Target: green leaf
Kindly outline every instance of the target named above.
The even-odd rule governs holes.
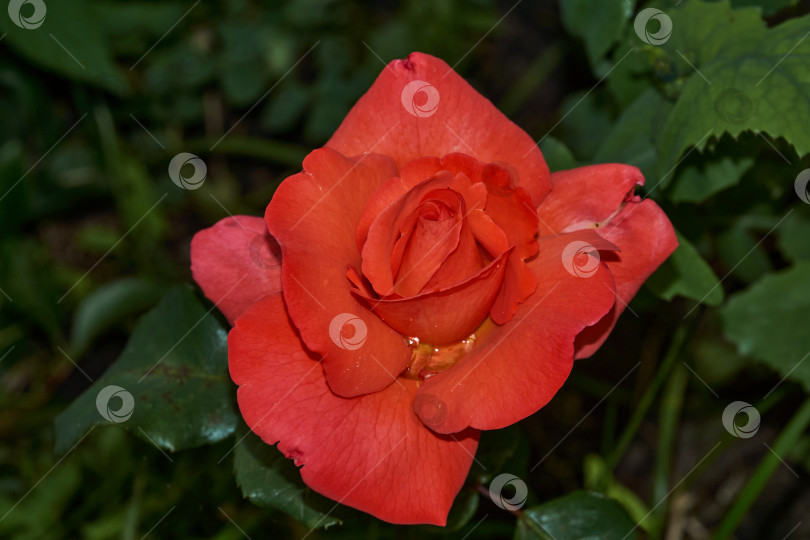
[[[676,163],[684,150],[693,145],[700,151],[712,136],[719,137],[724,131],[735,137],[747,129],[757,133],[766,132],[773,138],[784,137],[796,150],[800,157],[810,151],[810,132],[806,128],[806,118],[810,117],[810,97],[806,91],[810,80],[810,40],[804,39],[810,31],[810,15],[789,20],[773,28],[767,28],[757,8],[732,9],[728,1],[704,2],[694,0],[668,12],[673,22],[672,38],[664,46],[682,74],[689,77],[666,125],[659,146],[662,158],[660,168],[666,170]],[[690,63],[696,67],[701,75],[695,73]]]
[[[559,123],[559,137],[573,152],[577,158],[589,161],[603,141],[604,133],[608,132],[615,121],[608,110],[606,100],[594,93],[579,92],[570,95],[565,99],[561,107],[561,119]]]
[[[772,266],[768,255],[760,241],[738,222],[733,226],[727,229],[717,237],[718,254],[725,267],[731,269],[730,272],[739,279],[747,283],[753,282],[771,270]]]
[[[800,0],[732,0],[732,4],[736,7],[756,6],[761,8],[764,16],[771,16],[788,7],[795,6]]]
[[[612,55],[613,67],[607,78],[607,87],[616,103],[623,109],[627,107],[651,87],[650,72],[656,64],[653,57],[657,51],[638,47],[639,41],[630,24],[623,39]]]
[[[292,79],[288,79],[279,88],[262,112],[261,123],[263,127],[274,133],[289,131],[297,125],[310,103],[310,87]]]
[[[52,473],[40,472],[41,484],[40,489],[32,490],[30,497],[5,498],[4,494],[0,495],[0,516],[5,517],[0,523],[0,534],[4,538],[12,538],[16,539],[31,538],[64,537],[64,532],[60,526],[60,518],[75,498],[82,485],[83,480],[81,468],[75,459],[68,459],[59,467],[54,467]],[[5,481],[11,481],[10,477]]]
[[[810,271],[810,263],[802,262],[784,271],[769,274],[747,289],[732,296],[721,312],[726,337],[735,343],[741,354],[751,356],[763,362],[782,375],[802,384],[806,391],[810,391],[810,363],[806,360],[810,347],[810,335],[806,328],[806,316],[810,309],[810,282],[807,278]]]
[[[179,20],[191,5],[181,2],[165,1],[158,3],[141,0],[132,0],[125,2],[120,2],[113,0],[94,0],[93,5],[96,19],[104,22],[101,29],[111,48],[117,53],[123,53],[132,57],[133,62],[144,54],[148,47],[159,39]]]
[[[786,259],[792,262],[796,262],[804,260],[810,260],[810,243],[807,238],[810,238],[810,207],[806,205],[801,205],[798,210],[792,212],[776,230],[778,247]]]
[[[0,33],[7,34],[8,43],[25,58],[47,69],[66,77],[91,83],[118,93],[126,92],[126,85],[120,77],[116,77],[117,69],[114,65],[101,29],[101,23],[94,17],[95,12],[87,0],[72,0],[68,2],[46,2],[44,16],[40,26],[28,29],[17,26],[5,11],[0,18]],[[21,6],[21,15],[29,17],[35,13],[30,2]]]
[[[713,310],[705,313],[701,321],[700,330],[691,340],[689,347],[692,360],[687,360],[691,367],[710,387],[721,386],[733,381],[739,372],[748,365],[749,361],[739,354],[735,346],[723,337],[722,322],[719,311]]]
[[[677,178],[676,183],[671,190],[669,197],[673,202],[681,202],[700,203],[715,194],[727,188],[737,184],[743,175],[754,163],[753,158],[745,158],[735,161],[729,157],[724,157],[719,160],[706,164],[703,171],[693,166],[685,169],[681,175]]]
[[[545,160],[552,172],[575,168],[580,165],[566,144],[554,137],[549,135],[540,142],[539,146]]]
[[[142,257],[134,257],[140,261],[148,255],[161,260],[157,255],[162,244],[160,241],[168,226],[160,204],[168,191],[162,197],[158,195],[161,186],[157,186],[142,160],[135,158],[122,142],[117,133],[111,110],[105,106],[96,106],[93,116],[101,136],[101,149],[109,177],[111,193],[115,196],[119,214],[123,221],[122,225],[132,232],[131,240]],[[154,266],[156,261],[150,260],[150,266]]]
[[[720,304],[724,298],[724,291],[712,269],[703,259],[693,245],[676,230],[679,246],[672,254],[647,281],[646,285],[658,296],[668,301],[677,295],[693,299],[711,306]]]
[[[75,240],[78,247],[90,253],[100,256],[109,250],[114,249],[121,236],[119,232],[107,226],[94,224],[90,224],[76,231]]]
[[[270,73],[262,55],[264,44],[268,37],[264,35],[259,26],[249,25],[242,21],[238,23],[225,22],[219,25],[219,31],[223,46],[223,53],[221,57],[221,65],[219,69],[224,93],[229,102],[238,105],[243,105],[254,102],[265,90]]]
[[[75,314],[72,332],[71,347],[74,354],[81,355],[93,340],[109,328],[113,327],[129,316],[140,312],[152,306],[160,297],[165,290],[163,286],[145,278],[132,277],[119,279],[96,289],[81,302]]]
[[[245,427],[237,439],[234,454],[234,469],[237,483],[240,487],[244,496],[258,506],[275,508],[289,515],[310,528],[327,527],[342,522],[331,514],[330,510],[335,507],[335,503],[314,492],[303,483],[298,468],[275,447],[267,444]]]
[[[619,540],[638,537],[634,534],[636,525],[618,502],[601,494],[583,491],[578,491],[565,496],[540,505],[523,510],[524,519],[519,520],[514,536],[514,540],[528,540],[551,537],[557,540],[578,540],[587,538],[589,540]],[[541,536],[542,533],[535,532],[538,528],[546,532],[547,536]]]
[[[628,106],[605,136],[593,159],[597,164],[610,162],[623,163],[639,167],[646,176],[651,190],[655,188],[660,179],[651,177],[657,160],[656,142],[659,136],[662,124],[672,108],[672,104],[653,88],[649,88]]]
[[[656,517],[650,511],[647,505],[631,490],[616,480],[602,457],[596,454],[590,454],[585,457],[583,465],[584,473],[584,481],[586,489],[602,492],[609,497],[622,505],[634,522],[639,523],[639,527],[648,532],[659,529]]]
[[[588,56],[592,66],[596,65],[604,56],[613,44],[617,41],[633,11],[633,0],[567,0],[560,3],[562,21],[568,32],[583,39]]]
[[[106,373],[55,419],[57,452],[65,452],[93,425],[119,423],[162,449],[173,451],[217,442],[234,433],[238,417],[232,403],[233,387],[227,372],[227,331],[210,311],[206,310],[188,286],[179,286],[170,290],[159,304],[138,322],[122,354]],[[107,390],[112,384],[124,390]],[[105,419],[101,413],[106,413],[111,420]]]
[[[46,250],[36,242],[25,240],[8,240],[0,243],[0,259],[3,263],[0,267],[0,305],[4,304],[23,315],[32,323],[43,329],[54,343],[62,340],[57,300],[57,294],[54,288],[53,276],[48,271],[52,262]]]

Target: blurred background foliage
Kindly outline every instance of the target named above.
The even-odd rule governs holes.
[[[619,538],[636,523],[641,536],[677,538],[737,537],[743,539],[810,537],[808,405],[810,336],[806,326],[810,305],[810,207],[794,193],[794,178],[810,166],[810,2],[797,0],[667,1],[637,4],[631,0],[429,1],[292,0],[284,2],[46,0],[48,14],[39,28],[24,29],[0,13],[0,440],[0,538],[255,538],[310,537]],[[553,171],[589,163],[616,161],[638,165],[648,178],[644,193],[661,203],[679,231],[681,246],[638,295],[599,354],[578,364],[570,380],[549,406],[517,426],[486,434],[468,481],[453,509],[448,528],[390,526],[305,490],[292,464],[248,434],[235,411],[235,389],[226,375],[225,322],[189,283],[189,238],[228,214],[260,214],[281,180],[298,170],[306,152],[323,144],[387,62],[416,50],[442,57],[539,142]],[[136,389],[137,409],[127,423],[106,428],[93,403],[98,389],[112,383]],[[528,505],[513,515],[491,504],[485,486],[499,472],[515,474],[530,486]],[[201,190],[181,190],[167,176],[168,161],[179,152],[196,153],[207,163],[208,177]],[[735,400],[753,403],[763,419],[755,438],[734,438],[720,421],[724,408]],[[671,38],[658,45],[643,42],[633,25],[635,14],[650,6],[663,10],[674,23]],[[36,14],[30,2],[21,7],[24,19]]]

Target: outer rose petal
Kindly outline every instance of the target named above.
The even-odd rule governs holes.
[[[479,429],[498,429],[512,424],[534,413],[548,402],[567,378],[573,363],[574,339],[582,329],[599,321],[612,307],[615,295],[612,276],[604,265],[600,265],[590,277],[578,277],[568,272],[563,263],[564,248],[574,241],[584,241],[600,251],[616,248],[592,231],[581,231],[556,237],[540,237],[539,256],[528,264],[537,276],[538,284],[535,294],[519,307],[513,319],[503,326],[496,325],[489,320],[476,333],[475,346],[451,369],[424,380],[418,395],[432,396],[444,405],[446,415],[437,420],[433,417],[423,418],[433,430],[442,433],[453,433],[468,427]]]
[[[645,180],[640,170],[632,166],[620,164],[597,164],[553,173],[551,176],[553,189],[537,208],[540,219],[540,236],[594,227],[595,223],[604,221],[620,209],[621,204],[626,201],[634,188],[644,184]]]
[[[611,332],[619,316],[644,282],[667,257],[674,251],[678,244],[676,236],[669,220],[655,202],[648,199],[640,202],[630,201],[624,207],[606,226],[599,228],[599,234],[619,247],[620,252],[607,255],[603,258],[607,264],[616,282],[616,294],[617,300],[610,312],[596,324],[583,330],[577,338],[575,359],[585,358],[595,353]]]
[[[535,206],[543,199],[550,189],[548,168],[537,145],[523,130],[513,123],[440,59],[421,53],[412,53],[407,59],[392,61],[381,73],[373,85],[350,111],[327,145],[346,155],[358,155],[368,151],[392,156],[400,168],[411,160],[427,156],[441,157],[453,152],[469,154],[483,162],[501,161],[511,164],[519,174],[519,185],[529,193]],[[418,108],[428,96],[426,92],[418,90],[419,85],[407,86],[413,81],[424,81],[436,90],[428,89],[434,97],[439,96],[436,108],[421,113]],[[417,106],[408,110],[403,103]]]
[[[265,296],[281,291],[281,263],[279,246],[269,234],[263,218],[250,216],[233,216],[221,220],[213,226],[198,232],[191,241],[191,268],[193,277],[208,298],[213,301],[231,323],[248,307]]]
[[[617,302],[608,314],[594,326],[587,328],[578,336],[576,358],[584,358],[593,354],[606,339],[620,315],[643,283],[677,246],[677,240],[671,223],[655,202],[630,196],[634,187],[645,182],[638,168],[619,164],[603,164],[552,173],[553,190],[537,209],[541,219],[540,234],[595,228],[597,223],[602,224],[596,230],[605,238],[618,246],[621,252],[606,255],[602,260],[608,264],[616,282]]]
[[[412,405],[418,383],[410,380],[401,380],[380,392],[351,399],[340,398],[330,391],[318,362],[308,356],[287,315],[281,295],[274,295],[255,305],[239,318],[229,337],[229,365],[232,378],[239,385],[238,402],[245,421],[268,444],[278,443],[279,449],[301,467],[302,478],[312,489],[337,501],[393,523],[408,524],[424,523],[444,525],[453,500],[463,484],[477,447],[479,431],[467,430],[452,437],[439,435],[426,428],[413,413]]]
[[[382,183],[396,172],[394,164],[389,158],[372,154],[351,160],[330,149],[318,149],[308,155],[303,164],[305,172],[287,178],[279,187],[267,208],[265,217],[268,228],[281,246],[283,292],[288,311],[308,348],[324,355],[323,367],[331,388],[338,395],[350,397],[378,391],[391,384],[407,364],[411,354],[403,338],[352,296],[350,283],[346,276],[348,267],[360,268],[361,262],[355,239],[355,230],[365,202]],[[360,318],[365,326],[366,334],[359,347],[339,346],[342,327],[332,328],[338,317],[347,314]]]

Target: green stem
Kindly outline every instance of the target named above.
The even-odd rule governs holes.
[[[647,388],[614,449],[607,461],[607,470],[613,471],[624,454],[650,408],[662,385],[669,375],[676,361],[691,330],[692,324],[679,325],[671,341],[665,357],[652,382]]]
[[[778,436],[772,447],[764,456],[753,474],[737,497],[731,508],[713,535],[714,539],[721,540],[731,536],[748,510],[753,504],[767,483],[776,467],[780,465],[780,456],[787,455],[795,446],[805,430],[810,424],[810,397],[801,407]]]
[[[609,400],[607,404],[604,426],[602,434],[602,450],[600,454],[602,456],[606,456],[615,443],[619,406],[616,400]]]
[[[679,419],[683,404],[684,396],[688,381],[688,372],[682,366],[678,366],[674,369],[665,390],[659,409],[659,428],[657,450],[653,478],[652,501],[651,505],[657,505],[655,512],[655,523],[660,525],[664,523],[664,519],[667,509],[667,504],[659,505],[657,501],[664,499],[669,491],[669,475],[672,451],[675,444],[676,433]],[[661,536],[662,531],[658,530],[655,536]]]

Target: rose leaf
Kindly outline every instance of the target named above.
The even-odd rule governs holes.
[[[806,315],[810,310],[810,282],[807,278],[810,267],[810,262],[801,262],[784,271],[768,274],[748,288],[732,296],[721,311],[725,336],[735,344],[740,353],[754,358],[764,363],[782,375],[802,384],[810,392],[810,361],[807,357],[810,350],[810,334],[806,329]]]
[[[732,9],[728,1],[720,2],[691,1],[667,12],[672,19],[673,31],[671,39],[661,46],[668,54],[679,76],[687,79],[665,126],[659,143],[661,172],[671,169],[690,145],[701,151],[709,140],[727,133],[736,138],[743,132],[766,133],[772,138],[783,138],[792,145],[800,156],[810,152],[810,132],[806,128],[806,118],[810,116],[810,100],[805,89],[810,82],[810,40],[804,39],[810,31],[810,15],[790,20],[768,29],[757,8]]]
[[[563,539],[583,538],[605,540],[618,540],[626,538],[637,538],[634,533],[636,525],[619,503],[612,499],[601,494],[583,491],[578,491],[563,497],[523,510],[523,518],[519,520],[514,536],[514,540],[530,540],[549,537]],[[547,534],[541,537],[542,532]]]
[[[257,506],[274,508],[283,512],[312,529],[320,527],[326,528],[332,525],[341,524],[341,520],[334,516],[330,510],[335,507],[335,503],[309,489],[303,482],[296,466],[275,447],[267,444],[244,426],[242,430],[238,431],[234,451],[234,470],[237,483],[240,487],[244,496]]]
[[[628,0],[571,0],[560,3],[562,21],[568,32],[583,39],[588,57],[592,66],[596,65],[603,57],[620,36],[633,10],[633,3]]]
[[[61,453],[71,448],[91,426],[117,423],[132,431],[162,450],[174,451],[217,442],[231,435],[236,428],[237,416],[233,403],[234,387],[227,373],[227,330],[197,298],[189,286],[178,286],[171,289],[158,305],[140,319],[121,355],[98,380],[55,419],[56,437],[56,451]]]
[[[673,253],[645,283],[654,293],[663,299],[668,301],[677,296],[683,296],[711,306],[720,304],[724,298],[724,291],[711,267],[706,263],[697,250],[686,238],[676,231],[679,246]]]

